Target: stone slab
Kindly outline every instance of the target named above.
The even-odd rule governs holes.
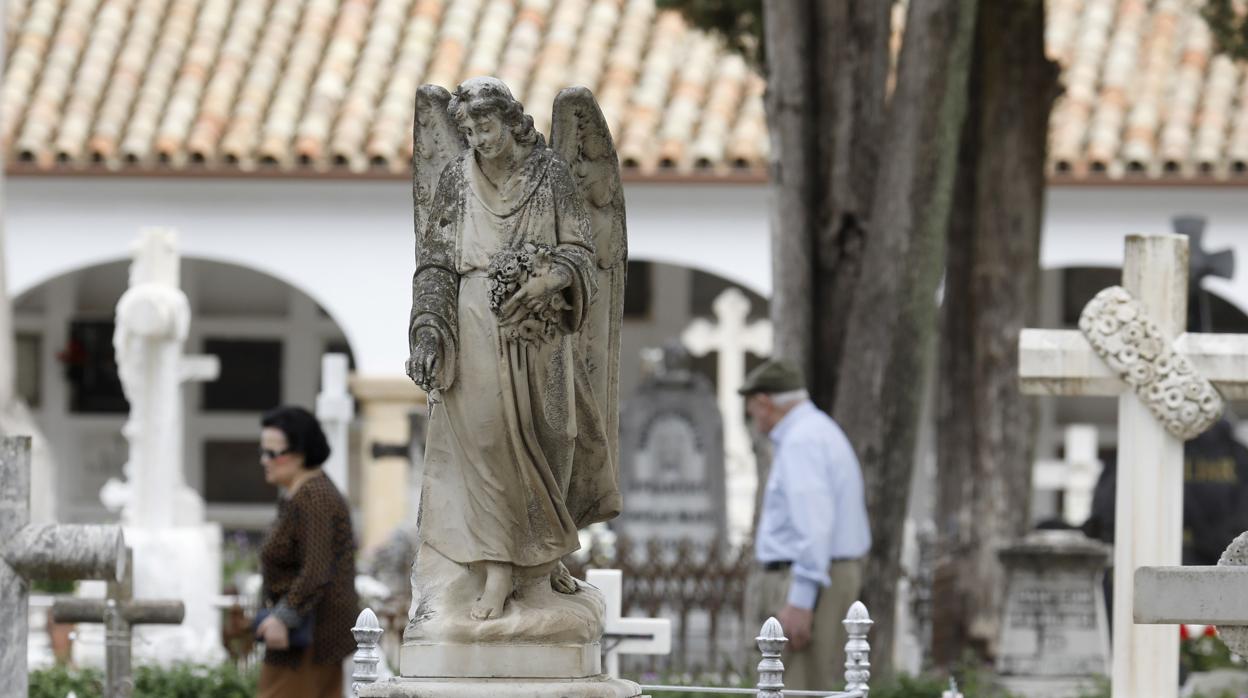
[[[540,680],[516,678],[484,679],[406,679],[394,678],[371,684],[359,685],[358,698],[644,698],[637,683],[602,676],[588,679],[572,680]]]
[[[1141,624],[1217,624],[1233,625],[1248,624],[1248,567],[1220,566],[1189,566],[1185,567],[1142,567],[1136,570],[1134,579],[1135,591],[1134,622]]]
[[[400,675],[411,678],[485,678],[576,679],[595,677],[602,673],[600,643],[572,644],[466,644],[419,642],[406,642],[400,651]]]
[[[1010,695],[1022,698],[1081,698],[1090,694],[1094,694],[1100,685],[1096,680],[1089,678],[1073,678],[1069,679],[1051,678],[1003,677],[1000,680],[1002,687],[1008,691]]]

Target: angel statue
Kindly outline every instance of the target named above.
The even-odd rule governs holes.
[[[577,595],[578,585],[559,560],[579,547],[577,529],[617,516],[621,508],[617,471],[618,361],[626,253],[623,197],[617,156],[605,120],[588,89],[566,88],[555,99],[550,146],[506,86],[495,77],[466,80],[451,94],[438,86],[424,85],[417,95],[413,165],[416,235],[416,265],[409,330],[408,376],[428,394],[431,406],[419,518],[420,549],[413,573],[413,623],[430,622],[438,612],[453,616],[451,597],[464,594],[463,612],[475,622],[501,618],[516,604],[556,603],[559,594]],[[459,574],[462,582],[435,585]]]

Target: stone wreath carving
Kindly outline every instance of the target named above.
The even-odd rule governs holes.
[[[1183,440],[1192,439],[1210,427],[1220,416],[1224,407],[1223,398],[1208,380],[1197,374],[1189,359],[1174,352],[1159,326],[1147,316],[1141,304],[1122,287],[1114,286],[1101,291],[1085,307],[1080,316],[1079,328],[1097,353],[1124,382],[1131,386],[1139,397],[1172,435]]]
[[[1218,626],[1218,633],[1224,642],[1231,651],[1241,656],[1248,656],[1248,626]],[[1237,537],[1225,550],[1219,560],[1218,565],[1241,566],[1248,566],[1248,531]]]

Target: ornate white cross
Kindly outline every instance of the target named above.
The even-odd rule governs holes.
[[[671,652],[671,621],[667,619],[637,618],[622,618],[622,572],[617,570],[591,569],[586,572],[586,581],[604,594],[606,605],[604,635],[606,665],[605,670],[608,675],[619,678],[619,654],[652,654],[665,655]]]
[[[1048,460],[1038,462],[1033,472],[1033,487],[1042,491],[1059,491],[1063,492],[1062,519],[1068,524],[1078,526],[1084,523],[1090,515],[1094,489],[1102,468],[1097,452],[1097,430],[1095,426],[1086,424],[1071,424],[1065,428],[1065,458],[1060,461]]]
[[[1034,394],[1119,396],[1118,461],[1117,473],[1112,685],[1114,698],[1146,696],[1165,698],[1178,694],[1178,634],[1171,628],[1132,624],[1134,570],[1143,565],[1178,565],[1181,559],[1183,487],[1183,442],[1171,433],[1140,398],[1149,388],[1130,376],[1130,387],[1079,331],[1025,330],[1020,337],[1020,377],[1023,391]],[[1204,376],[1228,399],[1248,398],[1248,335],[1185,334],[1188,256],[1187,238],[1174,235],[1128,236],[1123,271],[1123,285],[1169,346],[1151,347],[1157,350],[1171,349],[1193,376]],[[1153,397],[1176,397],[1159,381]],[[1184,403],[1180,393],[1174,403]]]
[[[744,401],[737,391],[744,382],[746,353],[767,357],[772,351],[772,326],[768,320],[760,320],[747,324],[751,303],[742,291],[730,287],[720,294],[711,305],[718,324],[700,318],[695,320],[681,334],[681,341],[693,356],[700,357],[717,352],[717,398],[723,421],[723,434],[726,471],[727,509],[730,532],[734,539],[746,537],[752,525],[754,493],[758,485],[754,454],[744,417]]]
[[[347,387],[349,370],[348,357],[344,354],[327,354],[322,357],[322,370],[321,389],[316,402],[316,414],[327,436],[331,451],[329,458],[324,465],[325,471],[345,498],[348,493],[349,475],[348,466],[349,460],[348,446],[350,425],[354,415],[354,401]]]

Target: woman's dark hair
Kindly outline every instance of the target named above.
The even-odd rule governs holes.
[[[275,408],[265,413],[261,419],[261,427],[278,429],[284,433],[287,439],[289,450],[304,455],[304,468],[311,469],[321,466],[328,458],[331,450],[326,437],[316,417],[302,407],[286,405]]]

